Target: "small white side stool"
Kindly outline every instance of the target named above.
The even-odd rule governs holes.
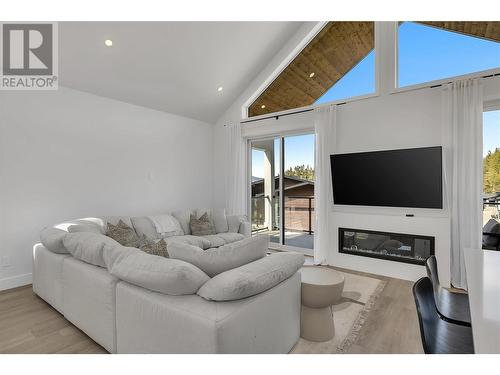
[[[339,301],[342,295],[344,284],[344,276],[340,273],[330,268],[322,266],[305,266],[301,269],[302,281],[301,292],[302,296],[301,317],[301,337],[307,340],[319,342],[330,340],[334,335],[334,331],[333,312],[331,306]]]

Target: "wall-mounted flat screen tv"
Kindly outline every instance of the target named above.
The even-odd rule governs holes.
[[[441,209],[443,205],[442,170],[442,146],[420,148],[341,154],[330,155],[334,204],[339,205],[383,206],[392,207]]]

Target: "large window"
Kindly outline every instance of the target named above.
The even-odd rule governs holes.
[[[500,239],[497,234],[487,234],[490,232],[496,232],[495,228],[500,219],[500,110],[484,111],[483,118],[483,214],[483,247],[487,249],[500,250]]]
[[[251,206],[252,232],[269,234],[270,240],[278,245],[284,245],[308,249],[313,249],[314,224],[314,184],[315,180],[314,157],[314,146],[315,138],[313,134],[300,135],[256,140],[251,142],[252,159],[251,196]]]
[[[338,81],[315,102],[315,104],[319,104],[331,102],[344,99],[352,98],[369,94],[375,93],[376,89],[375,82],[375,51],[373,50]]]
[[[500,205],[500,110],[484,111],[483,118],[483,189],[485,196],[485,202],[492,201],[497,201]],[[500,207],[485,204],[483,219],[483,224],[492,217],[499,219],[499,213]]]
[[[488,70],[500,67],[500,44],[498,40],[492,39],[498,37],[497,33],[493,33],[488,30],[497,26],[493,23],[485,22],[472,23],[464,22],[430,22],[432,26],[414,22],[402,22],[398,30],[398,86],[401,87],[424,83],[475,72]]]

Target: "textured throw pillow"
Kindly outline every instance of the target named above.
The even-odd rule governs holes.
[[[141,245],[140,244],[140,249],[145,252],[152,255],[160,256],[165,258],[169,258],[169,254],[167,250],[167,244],[164,239],[160,239],[159,241],[153,241],[149,240],[145,237],[143,237]]]
[[[140,239],[133,228],[129,226],[120,219],[116,226],[108,222],[107,225],[107,231],[106,236],[110,237],[122,245],[128,247],[134,247],[138,248],[141,243]]]
[[[190,227],[192,235],[197,236],[202,236],[211,235],[215,234],[215,230],[207,212],[206,212],[198,218],[196,218],[196,215],[190,214]]]

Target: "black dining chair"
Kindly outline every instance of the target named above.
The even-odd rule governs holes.
[[[437,312],[434,300],[432,284],[428,277],[423,277],[416,282],[413,287],[413,291],[419,322],[421,338],[424,351],[427,354],[474,354],[472,332],[472,328],[467,326],[454,324],[444,320],[440,316]]]
[[[461,293],[455,293],[441,286],[439,280],[436,257],[433,255],[427,259],[426,264],[427,274],[432,283],[434,300],[438,312],[442,318],[452,323],[461,325],[470,326],[471,322],[470,309],[468,295]]]

